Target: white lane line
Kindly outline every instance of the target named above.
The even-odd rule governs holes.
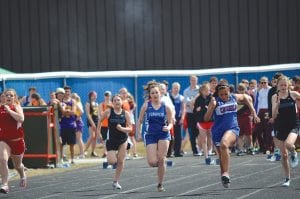
[[[270,185],[264,188],[259,188],[259,189],[248,194],[243,195],[236,199],[243,199],[255,194],[264,190],[268,188],[270,188],[274,186],[276,186],[282,184],[282,182],[277,182],[277,183]],[[295,180],[300,178],[300,176],[293,178],[291,178],[291,180]]]
[[[80,188],[82,189],[76,189],[76,191],[80,191],[90,188],[98,187],[107,185],[113,183],[111,182],[107,182],[105,183],[99,184],[91,186]],[[47,195],[36,199],[42,199],[49,198],[63,194],[66,194],[72,192],[72,190],[67,192],[63,192]],[[48,186],[54,186],[59,184],[53,184],[51,185],[47,185],[39,187],[31,188],[32,189],[44,188]],[[133,177],[123,178],[122,181],[127,180],[136,179],[136,176]],[[179,166],[181,167],[176,167],[173,169],[171,170],[174,170],[183,169],[181,168],[186,166]],[[153,173],[150,173],[146,175],[143,175],[143,177],[149,176],[153,176]],[[66,182],[61,182],[63,183],[58,183],[61,184],[66,184]],[[71,182],[73,181],[68,181]],[[248,162],[247,160],[246,162]],[[102,177],[101,179],[103,179]],[[153,186],[152,184],[151,186]],[[16,193],[15,191],[14,193]]]
[[[122,192],[119,192],[118,194],[106,196],[107,197],[101,197],[101,199],[111,198],[121,195],[119,194],[124,194],[132,192],[138,190],[154,186],[158,185],[156,184],[158,183],[155,183],[148,185],[132,189]],[[164,183],[173,183],[179,181],[181,181],[185,179],[199,175],[201,175],[204,173],[197,173],[195,174],[190,175],[183,177],[174,179],[165,181]],[[234,167],[239,167],[239,166],[249,162],[253,160],[250,160],[252,159],[248,160],[244,162],[234,165]],[[212,171],[205,174],[215,173],[217,171]],[[216,182],[215,184],[217,184]]]
[[[202,189],[212,186],[219,184],[220,184],[220,182],[216,182],[216,183],[209,184],[204,186],[199,187],[195,189],[190,190],[186,192],[182,193],[178,195],[177,196],[183,196],[185,195],[199,190]],[[273,170],[279,168],[277,167],[281,167],[281,165],[277,166],[263,171],[260,171],[245,175],[234,178],[234,180],[240,179],[251,176],[252,175],[253,175],[266,172],[267,171]],[[166,199],[170,199],[176,197],[176,196],[172,196],[174,197],[169,197]]]

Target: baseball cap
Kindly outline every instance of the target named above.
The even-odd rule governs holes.
[[[109,96],[113,94],[109,91],[105,91],[104,94],[105,96],[109,95]]]
[[[65,94],[65,92],[64,88],[57,88],[56,91],[56,93],[61,93]]]

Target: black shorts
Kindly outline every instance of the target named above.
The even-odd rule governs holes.
[[[92,119],[95,125],[96,127],[98,123],[98,117],[92,116]],[[92,126],[87,118],[87,126],[90,127]]]
[[[76,128],[72,129],[61,129],[60,138],[61,136],[62,141],[62,145],[67,145],[65,144],[71,145],[75,145],[76,143]]]
[[[281,130],[283,131],[278,130],[280,131],[275,131],[276,138],[281,141],[285,141],[290,133],[293,133],[298,135],[299,137],[300,133],[300,128],[298,127],[296,127],[290,130],[289,129],[285,131]]]
[[[103,140],[107,140],[108,127],[101,127],[101,132],[102,138]]]
[[[124,140],[117,141],[113,140],[108,140],[106,141],[106,145],[107,151],[118,151],[120,146],[126,142],[128,140],[126,139]]]

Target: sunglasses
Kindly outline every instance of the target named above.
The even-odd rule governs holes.
[[[262,84],[267,84],[267,82],[259,82]]]

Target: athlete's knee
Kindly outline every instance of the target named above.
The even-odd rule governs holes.
[[[165,160],[165,157],[163,156],[160,157],[159,155],[157,162],[159,163],[157,164],[164,164]]]
[[[287,160],[288,158],[288,153],[284,152],[280,154],[282,155],[281,156],[282,160]]]
[[[294,144],[293,144],[289,142],[285,142],[284,144],[286,148],[290,150],[294,150],[295,148]]]
[[[116,164],[117,162],[117,158],[108,158],[107,160],[110,165]]]
[[[22,163],[17,165],[15,163],[14,166],[16,170],[20,170],[24,169],[24,165]]]
[[[229,144],[228,144],[224,141],[222,141],[220,145],[220,149],[223,150],[227,150],[229,148]]]
[[[158,165],[158,161],[156,160],[148,160],[148,165],[151,167],[157,167]]]

